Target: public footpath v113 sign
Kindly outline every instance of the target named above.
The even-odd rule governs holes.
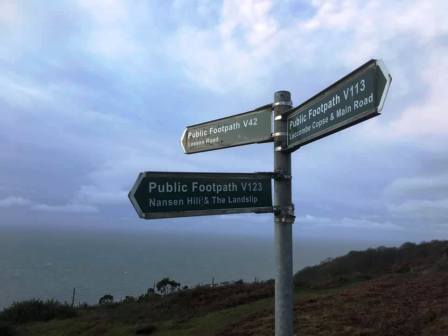
[[[301,146],[378,115],[382,108],[391,81],[391,77],[382,62],[377,60],[371,60],[329,87],[294,109],[287,118],[287,150],[295,150]]]
[[[138,178],[129,194],[129,198],[140,217],[147,219],[194,216],[253,212],[260,213],[273,211],[272,200],[271,173],[208,173],[174,172],[145,172],[139,174]]]
[[[272,114],[271,105],[267,105],[249,112],[243,113],[187,127],[182,136],[181,142],[184,152],[188,154],[248,144],[266,142],[272,140]]]

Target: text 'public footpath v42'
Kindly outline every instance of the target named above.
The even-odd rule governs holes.
[[[256,143],[272,141],[271,128],[272,130],[272,114],[271,105],[266,105],[252,111],[198,124],[187,127],[182,135],[181,144],[186,154],[189,154],[218,149]]]
[[[391,81],[391,77],[382,62],[377,60],[371,60],[299,106],[292,111],[287,118],[287,150],[295,150],[301,146],[378,115],[382,108]]]

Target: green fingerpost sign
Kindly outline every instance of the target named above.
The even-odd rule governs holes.
[[[231,116],[194,125],[186,127],[180,142],[185,153],[189,154],[231,147],[243,145],[273,141],[272,134],[272,105],[267,105],[252,111]]]
[[[334,133],[368,119],[377,116],[382,109],[387,92],[391,81],[391,77],[382,62],[377,60],[371,60],[291,111],[287,119],[287,151],[293,151],[306,144]]]
[[[169,172],[145,172],[140,174],[129,194],[131,202],[141,218],[149,219],[209,215],[255,212],[260,213],[273,212],[271,183],[272,173],[213,173]]]

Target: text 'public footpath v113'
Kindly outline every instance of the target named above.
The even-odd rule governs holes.
[[[391,81],[391,77],[386,70],[382,62],[377,60],[371,60],[343,78],[294,109],[287,118],[287,150],[295,150],[301,146],[373,117],[378,115],[382,108]]]

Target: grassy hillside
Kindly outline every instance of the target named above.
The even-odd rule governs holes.
[[[429,243],[415,244],[407,243],[398,248],[379,248],[349,253],[344,256],[323,262],[319,265],[306,268],[295,275],[296,294],[295,311],[295,329],[299,335],[407,335],[426,335],[437,336],[448,335],[448,241],[434,241]],[[151,293],[135,298],[128,298],[122,302],[80,307],[74,309],[52,302],[31,301],[13,305],[0,313],[0,336],[53,335],[114,335],[118,336],[129,335],[218,335],[222,336],[239,335],[273,335],[274,326],[273,305],[273,281],[248,284],[240,282],[220,286],[177,290],[170,294],[162,295]]]
[[[321,288],[338,286],[339,285],[356,281],[373,279],[386,274],[407,273],[415,273],[439,271],[448,271],[448,241],[433,241],[431,242],[418,244],[410,243],[406,243],[399,247],[394,247],[388,248],[384,247],[372,248],[365,251],[351,251],[347,255],[332,259],[330,258],[324,261],[319,265],[306,268],[295,274],[295,286],[300,287]]]

